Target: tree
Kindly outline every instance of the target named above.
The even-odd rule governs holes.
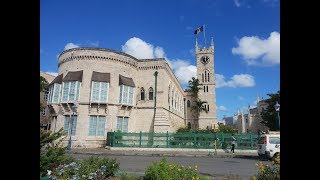
[[[45,91],[49,90],[48,89],[49,82],[48,84],[48,82],[44,77],[40,76],[40,92]]]
[[[271,131],[274,131],[279,129],[278,124],[279,123],[277,111],[275,110],[274,106],[276,103],[277,101],[280,105],[280,91],[276,91],[278,92],[274,94],[267,94],[270,98],[265,100],[265,101],[268,105],[268,107],[260,113],[262,119],[261,123],[268,127]]]
[[[201,99],[197,99],[199,100],[195,101],[194,100],[195,104],[196,105],[192,106],[192,110],[197,112],[199,113],[203,111],[206,111],[204,112],[208,113],[207,107],[206,109],[204,105],[208,102],[206,101],[202,101]]]
[[[193,97],[196,98],[198,97],[198,94],[199,90],[203,89],[199,87],[200,83],[199,85],[199,80],[194,77],[193,76],[191,81],[190,79],[189,82],[188,89],[186,89],[187,92],[191,92]]]
[[[227,133],[234,133],[235,132],[233,128],[229,125],[225,125],[221,123],[218,123],[219,128],[218,126],[218,132]]]
[[[44,78],[45,77],[40,76],[40,92],[48,91],[49,85],[48,81]],[[40,113],[42,111],[44,107],[43,107],[41,103],[40,104]]]

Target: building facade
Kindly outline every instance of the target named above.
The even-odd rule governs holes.
[[[41,111],[40,112],[40,128],[47,130],[50,130],[51,126],[49,109],[47,105],[48,91],[43,91],[41,92],[40,93],[40,103],[43,107]],[[46,79],[48,83],[51,83],[55,78],[55,76],[40,71],[40,76],[41,76]]]
[[[106,136],[107,132],[119,131],[126,132],[175,132],[178,128],[185,127],[189,121],[195,127],[212,127],[216,120],[215,107],[213,60],[213,41],[212,47],[197,50],[197,64],[202,55],[206,55],[210,58],[207,63],[201,62],[200,76],[203,72],[207,72],[207,79],[205,85],[209,87],[206,94],[200,94],[201,97],[207,100],[210,105],[210,113],[205,115],[201,114],[199,120],[196,122],[186,116],[192,117],[192,112],[185,102],[188,100],[188,95],[181,86],[164,58],[148,59],[138,59],[128,54],[108,49],[98,48],[75,48],[63,51],[58,58],[59,75],[50,83],[49,89],[48,104],[52,121],[51,129],[56,132],[62,127],[67,134],[72,136],[72,147],[101,147],[105,145]],[[72,107],[76,104],[78,108],[74,111]]]
[[[236,116],[237,120],[236,122],[239,134],[240,133],[253,133],[258,134],[262,131],[266,132],[270,129],[268,127],[260,123],[262,120],[260,113],[264,110],[262,109],[266,109],[268,105],[264,100],[260,100],[258,96],[257,101],[257,107],[251,108],[249,104],[247,111],[247,115],[242,112],[238,111],[238,112]]]

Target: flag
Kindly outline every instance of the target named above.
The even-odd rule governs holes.
[[[194,33],[195,34],[197,34],[203,31],[203,26],[202,26],[198,28],[197,28]]]

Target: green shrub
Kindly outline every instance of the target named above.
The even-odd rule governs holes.
[[[61,164],[66,164],[71,163],[74,159],[69,156],[65,154],[66,147],[61,146],[61,142],[64,138],[60,138],[64,135],[63,129],[61,129],[57,132],[51,133],[52,132],[47,132],[44,130],[40,130],[40,177],[45,175],[47,174],[47,170],[51,170],[57,167]]]
[[[185,167],[180,165],[172,164],[167,163],[166,159],[164,157],[160,162],[156,162],[152,165],[146,168],[144,179],[147,180],[173,180],[188,179],[193,180],[200,179],[198,172],[197,166],[192,167],[192,166]]]
[[[105,179],[109,177],[114,175],[119,169],[119,164],[115,159],[101,158],[91,156],[90,158],[79,160],[71,163],[58,166],[58,168],[54,169],[51,178],[54,179],[64,180],[71,179],[85,180],[88,179]]]
[[[263,164],[261,161],[260,164],[256,164],[259,170],[258,174],[252,177],[251,179],[256,180],[280,180],[280,158],[273,158],[271,166]],[[280,157],[280,153],[276,155]]]

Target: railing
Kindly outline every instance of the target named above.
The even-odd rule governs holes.
[[[226,149],[231,148],[231,134],[217,133],[154,133],[142,133],[144,132],[136,133],[112,132],[107,132],[107,146],[116,147],[154,148],[181,148],[204,149],[213,149],[215,148],[214,144],[216,139],[216,149]],[[258,140],[258,135],[254,134],[236,134],[233,136],[237,139],[235,149],[256,149],[256,145]]]

